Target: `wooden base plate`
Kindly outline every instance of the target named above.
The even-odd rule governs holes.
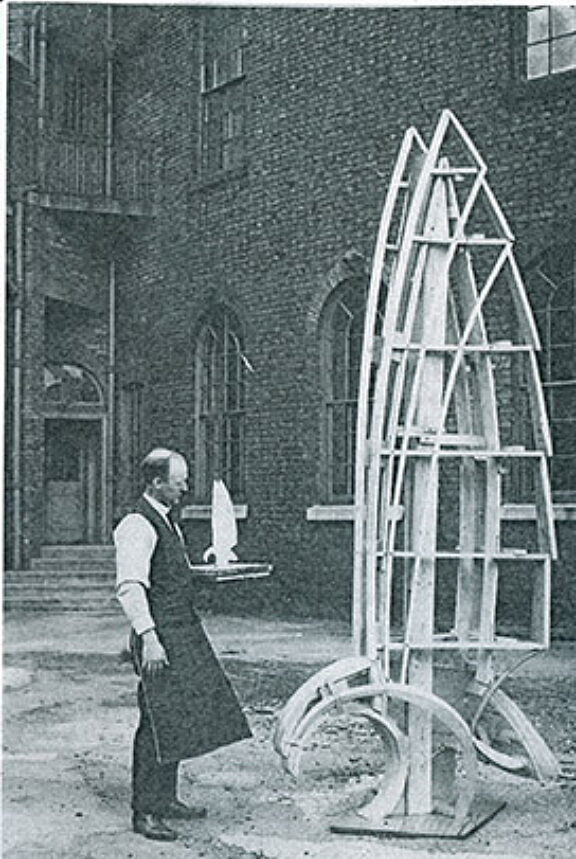
[[[248,579],[261,578],[269,576],[274,568],[271,564],[259,563],[247,563],[233,562],[224,566],[219,566],[212,564],[190,565],[189,568],[193,575],[200,579],[217,582],[236,581]]]
[[[350,815],[331,825],[330,830],[335,833],[361,835],[370,835],[408,837],[429,837],[465,839],[488,822],[504,807],[505,803],[487,800],[479,800],[462,825],[452,817],[440,814],[418,815],[392,815],[377,823],[371,822],[357,814]]]

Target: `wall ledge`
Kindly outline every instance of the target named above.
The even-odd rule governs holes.
[[[314,522],[335,522],[354,521],[355,505],[314,505],[306,509],[306,520]],[[501,507],[501,519],[508,521],[527,521],[536,519],[535,505],[527,504],[506,504]],[[556,521],[565,521],[576,522],[576,503],[568,503],[560,504],[553,504],[554,517]]]
[[[508,504],[503,506],[501,516],[502,520],[513,521],[532,520],[536,519],[536,512],[535,505],[525,504]],[[572,503],[557,503],[553,505],[554,519],[557,521],[572,521],[576,522],[576,504]]]
[[[183,520],[209,520],[211,517],[211,505],[186,505],[182,507],[180,518]],[[239,520],[244,520],[248,518],[248,504],[234,505],[234,510],[235,518]]]
[[[354,521],[355,513],[355,505],[314,505],[306,509],[306,519],[309,521],[322,521],[331,522]]]

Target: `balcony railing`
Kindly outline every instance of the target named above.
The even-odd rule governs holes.
[[[150,151],[141,146],[116,143],[109,148],[101,141],[60,137],[46,137],[39,153],[39,192],[98,201],[109,200],[125,203],[140,203],[149,204],[155,202],[155,181],[153,161]]]

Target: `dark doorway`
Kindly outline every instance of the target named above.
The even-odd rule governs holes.
[[[45,543],[50,544],[65,544],[98,543],[101,538],[102,428],[101,419],[82,420],[76,419],[47,419],[45,423],[46,458],[45,469]]]

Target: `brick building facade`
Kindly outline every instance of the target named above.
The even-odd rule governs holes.
[[[572,6],[553,14],[547,7],[312,8],[10,4],[7,375],[8,407],[6,536],[9,566],[25,568],[45,543],[108,543],[112,523],[135,493],[137,460],[152,444],[175,446],[190,458],[195,476],[183,523],[195,558],[210,542],[207,508],[212,477],[224,476],[238,509],[241,559],[272,561],[275,575],[262,586],[239,585],[205,598],[227,609],[347,616],[351,588],[353,423],[363,304],[381,207],[403,133],[412,124],[428,138],[442,108],[449,107],[463,123],[488,165],[490,183],[517,238],[517,255],[544,340],[542,370],[550,402],[556,451],[553,476],[561,555],[554,571],[554,623],[557,634],[573,634],[576,587],[572,573],[576,538],[576,430],[575,177],[576,18]],[[515,383],[510,386],[511,421],[519,417]],[[510,515],[527,515],[520,502]]]

